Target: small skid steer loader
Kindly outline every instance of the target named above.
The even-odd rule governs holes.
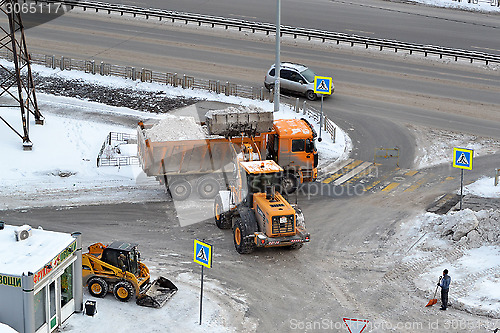
[[[156,308],[160,308],[177,292],[178,288],[168,279],[161,277],[152,282],[150,280],[149,268],[140,261],[140,254],[137,249],[138,244],[121,242],[114,242],[106,247],[101,243],[96,243],[89,246],[89,252],[82,254],[83,283],[88,286],[88,290],[91,295],[95,297],[104,297],[108,292],[112,292],[117,299],[124,302],[128,301],[136,296],[136,304]]]

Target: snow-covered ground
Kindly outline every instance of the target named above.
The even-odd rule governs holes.
[[[164,200],[165,196],[162,189],[154,179],[147,179],[139,166],[111,167],[97,167],[96,162],[99,151],[109,132],[135,133],[136,128],[110,123],[109,116],[139,120],[164,118],[169,116],[137,111],[121,107],[114,107],[73,98],[38,93],[37,97],[40,110],[45,118],[45,126],[35,125],[31,115],[30,138],[33,144],[33,151],[23,151],[21,139],[5,126],[0,133],[0,149],[5,156],[9,156],[8,162],[0,163],[0,210],[26,207],[47,206],[60,206],[117,202],[134,202],[146,200]],[[158,91],[167,96],[185,96],[249,106],[253,105],[272,111],[273,105],[267,102],[214,94],[199,90],[186,90],[158,84],[137,82],[120,78],[97,76],[75,71],[56,71],[40,66],[33,66],[33,70],[41,75],[54,75],[69,79],[80,79],[90,83],[109,87],[124,88],[151,91]],[[335,160],[349,151],[350,139],[338,128],[336,144],[325,138],[318,146],[321,161]],[[2,108],[0,115],[13,125],[21,133],[21,120],[17,109]],[[284,106],[281,111],[275,114],[275,119],[305,117]],[[136,149],[132,147],[121,147],[122,152]]]
[[[74,314],[62,325],[61,332],[81,333],[88,332],[173,332],[238,332],[243,326],[250,331],[256,330],[256,323],[244,316],[247,309],[244,297],[221,287],[218,282],[210,280],[205,272],[202,317],[202,326],[199,322],[200,294],[200,275],[193,275],[189,273],[182,273],[173,279],[180,290],[160,309],[141,307],[132,302],[124,303],[117,301],[111,293],[104,298],[93,298],[85,289],[84,300],[96,300],[97,315],[91,317],[83,314]],[[238,328],[234,327],[235,323],[241,323]],[[176,324],[170,326],[171,322]],[[154,268],[156,272],[159,268]]]
[[[500,9],[498,0],[409,0],[411,1],[429,5],[439,7],[452,8],[472,11],[491,12],[500,12]]]
[[[135,126],[118,125],[110,121],[113,117],[139,120],[150,119],[160,119],[173,116],[145,113],[121,107],[114,107],[78,99],[38,93],[37,98],[40,109],[45,119],[44,126],[35,125],[32,115],[30,123],[30,138],[33,143],[33,151],[23,151],[21,139],[5,126],[0,132],[0,152],[9,159],[0,163],[0,209],[9,209],[42,206],[60,206],[153,200],[165,200],[163,189],[153,180],[148,180],[139,166],[113,167],[97,167],[96,158],[109,131],[135,134]],[[94,317],[74,314],[63,325],[62,332],[114,331],[175,332],[229,332],[245,330],[255,330],[256,324],[245,317],[246,308],[244,298],[208,279],[204,286],[203,325],[199,326],[199,276],[182,273],[175,277],[170,276],[178,285],[180,291],[161,309],[142,308],[132,303],[120,303],[110,295],[103,299],[97,299],[98,314]],[[180,89],[156,84],[142,83],[118,78],[95,76],[79,72],[59,72],[33,65],[33,70],[43,75],[56,75],[70,79],[81,79],[94,84],[143,90],[159,91],[170,96],[186,96],[244,105],[255,105],[270,111],[274,107],[270,103],[212,94],[202,91]],[[318,146],[323,161],[338,158],[348,152],[350,140],[339,128],[335,145],[326,137]],[[21,122],[18,109],[1,108],[1,115],[19,131]],[[276,118],[296,118],[305,117],[285,107],[275,114]],[[121,145],[121,151],[131,153],[136,150],[136,145]],[[175,322],[177,326],[166,329],[164,322]],[[157,274],[161,276],[162,270],[151,266]],[[8,330],[3,324],[0,328],[1,333]],[[87,293],[84,299],[93,299]]]
[[[410,124],[408,127],[415,135],[418,148],[416,152],[415,165],[418,169],[429,167],[444,163],[452,164],[452,159],[453,147],[459,147],[474,150],[474,158],[495,153],[500,150],[500,141],[484,137],[480,137],[473,135],[464,133],[460,133],[439,129],[418,127]]]
[[[500,211],[491,209],[476,212],[469,209],[459,211],[451,211],[445,215],[426,213],[404,223],[401,228],[401,237],[408,244],[413,244],[402,262],[417,268],[414,274],[408,276],[419,290],[425,292],[430,299],[434,291],[438,278],[444,269],[448,269],[453,282],[450,287],[450,302],[452,307],[470,312],[495,318],[500,319]],[[466,187],[467,192],[479,196],[500,198],[500,186],[494,186],[493,178],[484,178]]]

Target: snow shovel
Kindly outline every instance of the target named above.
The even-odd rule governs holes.
[[[437,284],[436,289],[433,297],[428,303],[426,306],[427,307],[431,306],[437,303],[437,299],[435,298],[436,296],[437,290],[439,286],[440,280],[441,282],[441,277],[440,277],[438,282],[438,286]]]

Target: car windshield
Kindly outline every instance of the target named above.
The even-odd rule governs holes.
[[[303,71],[302,70],[301,75],[310,83],[314,82],[314,78],[316,75],[312,70],[308,69],[307,69]]]

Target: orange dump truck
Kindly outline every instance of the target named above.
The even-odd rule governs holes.
[[[272,115],[264,112],[259,115],[257,121],[248,116],[245,120],[238,119],[234,124],[246,123],[245,126],[234,126],[229,114],[219,111],[214,114],[207,114],[206,126],[198,125],[200,129],[182,125],[177,127],[167,122],[140,122],[138,128],[138,156],[142,167],[147,176],[153,176],[166,186],[174,199],[181,200],[187,199],[193,191],[203,198],[214,198],[221,188],[227,188],[229,178],[233,178],[235,154],[239,153],[243,144],[249,144],[256,147],[262,157],[273,160],[284,169],[283,190],[291,194],[301,183],[314,181],[317,177],[318,154],[315,145],[316,132],[305,119],[295,119],[273,120]],[[153,135],[154,128],[164,129],[171,132],[165,137]]]

